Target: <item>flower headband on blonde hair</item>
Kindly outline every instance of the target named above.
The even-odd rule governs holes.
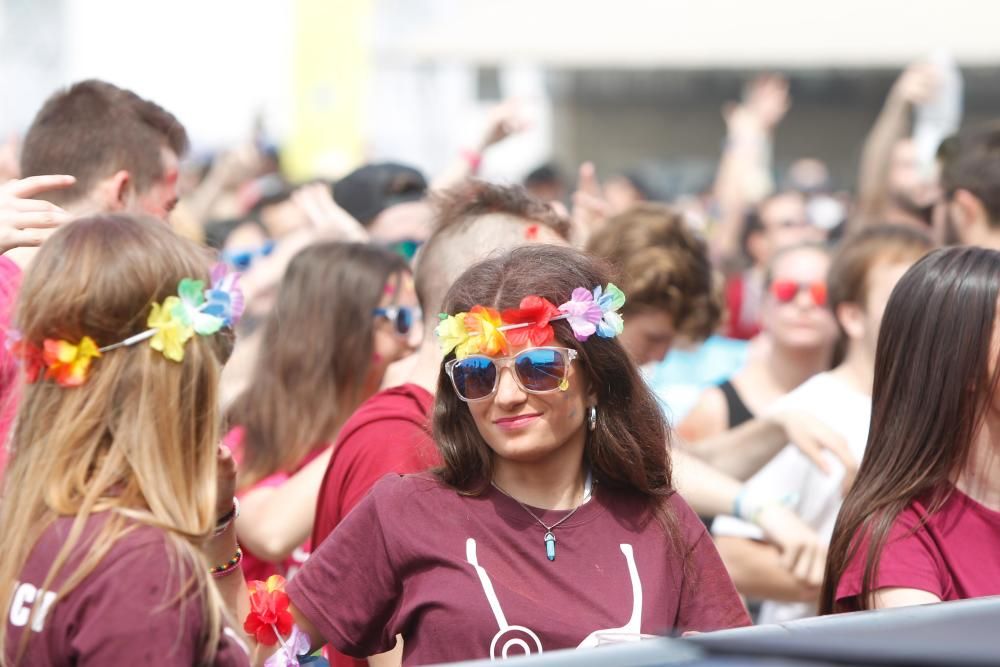
[[[35,382],[43,375],[64,387],[78,387],[86,381],[93,359],[113,350],[134,345],[148,340],[152,348],[173,362],[182,362],[184,355],[184,344],[196,334],[204,336],[215,334],[224,327],[233,328],[244,311],[244,296],[238,285],[239,273],[227,273],[225,265],[219,263],[211,270],[211,286],[206,290],[204,281],[185,277],[178,283],[178,295],[167,297],[162,304],[154,303],[147,319],[147,330],[120,341],[100,348],[90,336],[84,336],[76,345],[65,340],[45,339],[40,347],[22,339],[17,331],[8,332],[8,347],[12,353],[21,359],[29,383]]]
[[[499,312],[495,309],[479,305],[455,315],[439,314],[441,321],[435,330],[444,355],[455,352],[456,358],[461,359],[477,353],[492,356],[509,353],[510,345],[525,345],[544,346],[556,337],[550,323],[566,319],[578,341],[584,341],[595,334],[604,338],[612,338],[623,332],[623,320],[618,312],[625,303],[625,294],[611,282],[604,288],[597,286],[592,291],[582,287],[574,289],[570,300],[557,307],[546,299],[533,295],[524,297],[518,307]]]

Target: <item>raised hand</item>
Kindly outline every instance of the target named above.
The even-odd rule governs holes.
[[[47,201],[32,198],[38,195],[50,191],[69,187],[75,183],[75,177],[63,175],[44,175],[9,181],[0,186],[0,253],[4,253],[14,248],[39,246],[59,226],[72,220],[73,216],[61,208]]]
[[[915,106],[923,104],[929,101],[936,95],[941,83],[941,75],[933,64],[925,62],[918,62],[910,65],[906,68],[894,84],[891,94],[897,97],[902,101]]]
[[[516,100],[505,100],[489,111],[487,122],[477,148],[481,152],[515,134],[527,129],[530,124],[521,112],[520,106]]]
[[[313,183],[299,188],[292,194],[292,200],[306,215],[315,229],[320,232],[329,234],[339,240],[364,242],[368,240],[368,233],[360,223],[334,201],[329,185],[322,183]]]
[[[573,203],[571,218],[572,233],[574,244],[580,247],[584,246],[589,238],[604,222],[611,212],[608,203],[604,198],[594,165],[590,162],[584,162],[580,167],[577,188],[572,197]]]
[[[757,119],[765,130],[773,130],[780,122],[786,114],[791,105],[788,81],[783,76],[775,74],[760,75],[749,83],[746,89],[742,106]]]

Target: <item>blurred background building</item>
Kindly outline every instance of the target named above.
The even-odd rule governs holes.
[[[505,0],[501,3],[482,0],[225,0],[155,3],[120,0],[0,0],[0,133],[21,132],[46,96],[56,87],[81,78],[101,77],[150,97],[177,114],[191,131],[197,153],[257,139],[282,146],[285,166],[293,176],[339,175],[365,158],[391,158],[413,163],[433,173],[473,138],[489,106],[502,99],[516,97],[533,124],[530,130],[492,151],[483,169],[487,177],[515,180],[550,159],[570,174],[582,160],[593,159],[605,172],[639,168],[663,197],[709,184],[725,132],[720,110],[725,101],[737,99],[746,80],[760,71],[780,71],[790,78],[793,107],[779,129],[774,150],[777,169],[805,153],[826,160],[836,185],[850,187],[863,140],[900,69],[918,58],[945,53],[960,65],[964,81],[964,123],[1000,115],[1000,42],[995,36],[1000,4],[978,0],[842,0],[838,3],[702,0]]]

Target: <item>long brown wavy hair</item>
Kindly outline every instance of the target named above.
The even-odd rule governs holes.
[[[329,443],[350,414],[367,397],[364,392],[373,353],[374,311],[380,304],[387,284],[393,285],[410,271],[402,256],[371,244],[328,242],[307,247],[293,258],[282,280],[275,305],[265,322],[257,361],[249,386],[228,411],[229,423],[244,427],[243,456],[239,471],[240,488],[247,488],[276,471],[292,472],[313,449]]]
[[[619,341],[593,336],[585,342],[577,341],[566,321],[553,322],[557,344],[577,351],[579,368],[596,395],[599,414],[596,430],[588,433],[584,455],[598,483],[646,499],[673,539],[677,536],[673,518],[663,512],[664,500],[674,492],[669,451],[669,431],[661,409]],[[613,279],[609,266],[574,249],[549,245],[524,246],[472,266],[455,283],[444,300],[445,313],[463,312],[478,304],[500,309],[517,307],[524,296],[538,295],[557,305],[568,301],[574,288],[603,286]],[[467,405],[458,398],[442,364],[433,416],[433,433],[444,464],[435,474],[445,483],[465,494],[480,495],[493,479],[493,452],[480,434]]]
[[[0,509],[0,597],[7,605],[33,547],[58,516],[76,517],[41,587],[51,591],[57,577],[62,577],[55,605],[98,568],[115,543],[142,523],[162,531],[173,549],[172,570],[190,574],[171,578],[170,588],[177,597],[202,600],[202,662],[211,663],[220,637],[223,607],[199,548],[215,528],[219,431],[218,386],[221,367],[231,348],[231,337],[221,334],[188,340],[181,364],[166,359],[147,343],[114,350],[93,361],[85,386],[68,389],[48,380],[24,385],[11,441]],[[79,220],[59,230],[44,244],[23,279],[15,319],[23,339],[39,346],[46,337],[76,342],[89,335],[99,346],[115,343],[146,329],[151,305],[177,293],[179,280],[189,277],[207,280],[210,257],[198,246],[177,236],[160,221],[106,214]],[[79,560],[70,561],[70,555],[79,547],[87,521],[98,512],[108,516]],[[7,631],[0,631],[0,665],[23,653],[33,633],[25,632],[15,653],[7,644]]]
[[[820,601],[820,614],[869,608],[882,551],[896,518],[917,497],[931,493],[930,512],[936,511],[946,501],[956,475],[969,464],[975,440],[1000,378],[1000,368],[990,375],[990,358],[1000,285],[1000,252],[977,247],[957,247],[934,251],[915,264],[897,284],[886,307],[877,342],[871,423],[867,447],[855,482],[846,497],[834,528]],[[864,558],[862,590],[854,605],[837,605],[835,591],[847,567],[856,558]]]

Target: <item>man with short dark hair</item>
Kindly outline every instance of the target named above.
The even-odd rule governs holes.
[[[46,174],[68,174],[76,177],[76,183],[67,189],[49,192],[45,198],[79,216],[99,212],[126,211],[146,214],[165,219],[177,202],[178,162],[189,146],[185,129],[175,117],[158,105],[131,92],[103,81],[87,80],[58,91],[47,100],[32,122],[22,145],[21,167],[22,177]]]
[[[46,237],[60,225],[83,215],[120,211],[150,215],[165,220],[177,201],[178,161],[188,147],[187,133],[177,119],[163,108],[128,91],[102,81],[87,80],[54,93],[38,112],[24,139],[21,156],[21,180],[0,185],[0,292],[0,340],[6,336],[22,272]],[[0,343],[0,443],[4,442],[16,405],[16,396],[11,393],[18,366]]]
[[[939,149],[940,179],[943,197],[935,216],[935,221],[946,242],[1000,249],[1000,121],[991,121],[962,131],[944,141]]]

